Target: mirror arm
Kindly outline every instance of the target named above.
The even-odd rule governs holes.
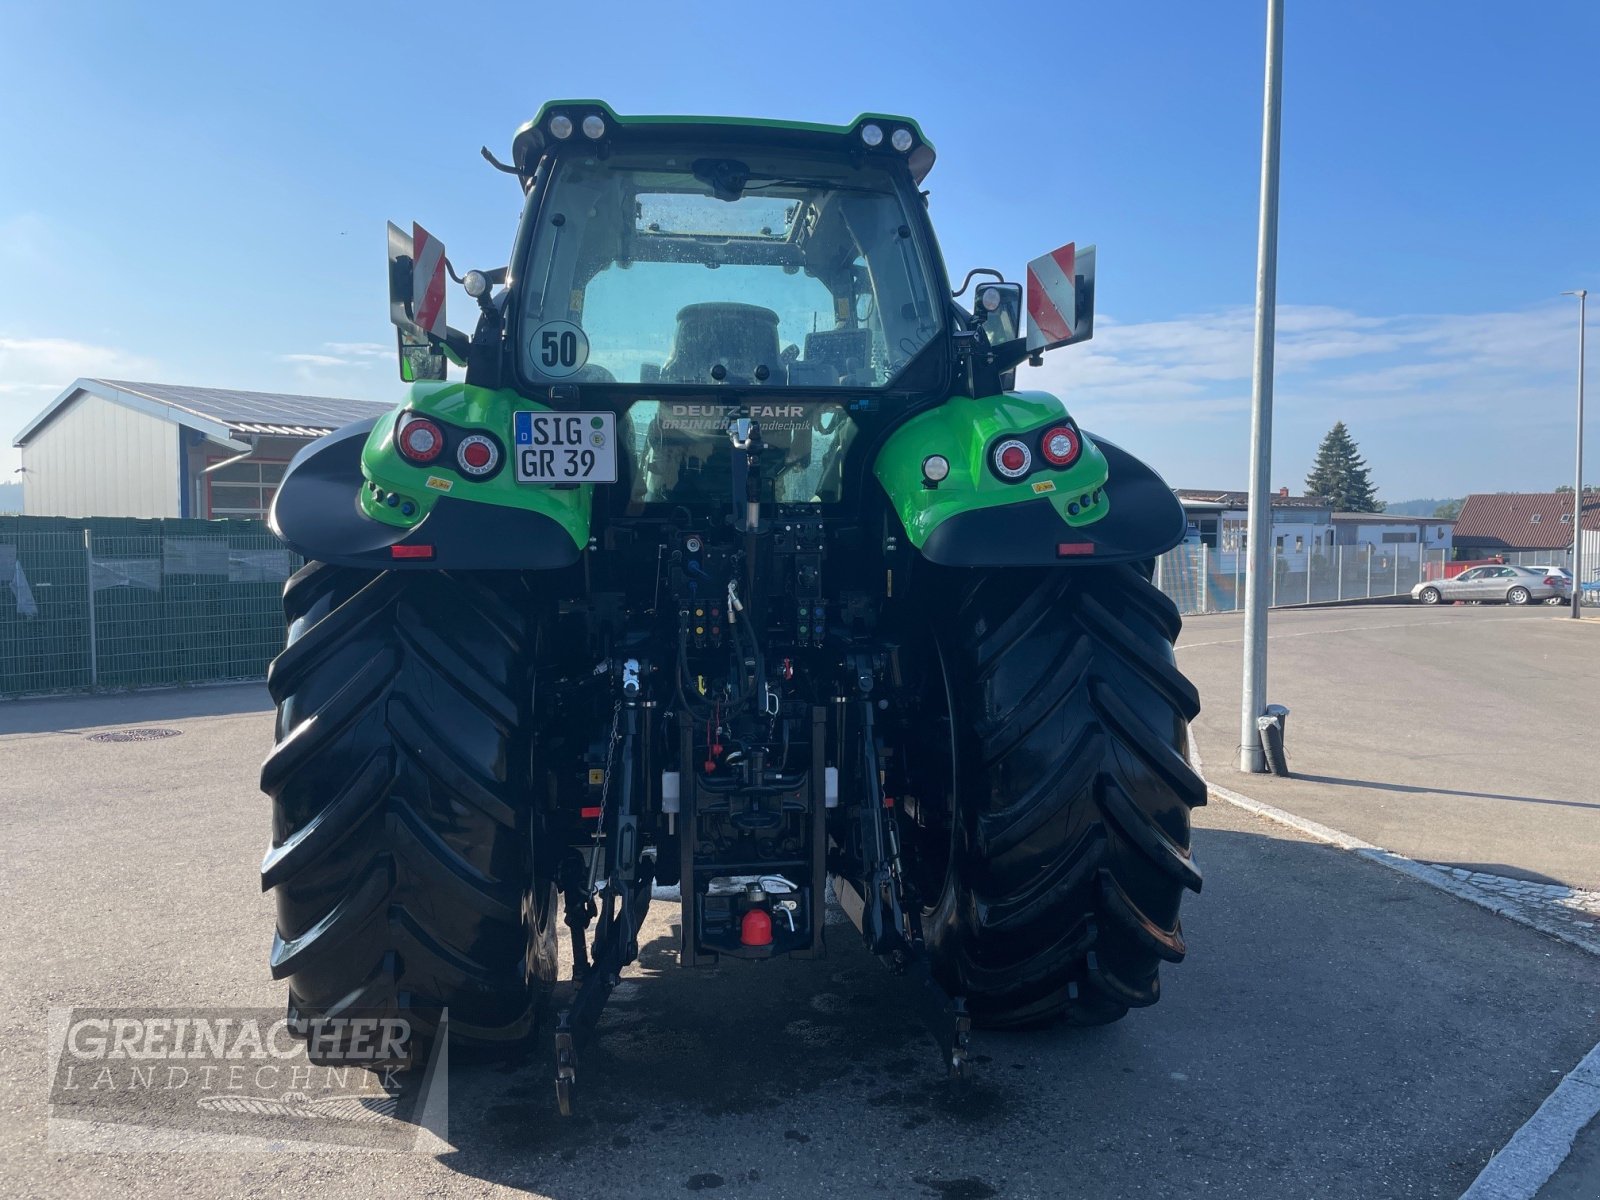
[[[951,293],[952,299],[958,298],[966,291],[974,277],[980,275],[992,276],[999,282],[1005,282],[1004,276],[1000,271],[990,268],[974,268],[968,272],[962,283],[960,288]]]
[[[505,163],[497,159],[486,145],[480,148],[481,156],[497,170],[517,177],[522,180],[526,180],[526,176],[514,166]]]

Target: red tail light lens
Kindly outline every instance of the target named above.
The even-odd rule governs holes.
[[[465,474],[472,477],[483,477],[493,473],[499,464],[500,454],[498,446],[488,437],[481,435],[472,435],[463,439],[457,450],[457,461],[459,469]]]
[[[1054,466],[1060,468],[1069,466],[1076,461],[1081,451],[1081,440],[1075,429],[1062,424],[1047,430],[1042,437],[1040,447],[1043,456]]]
[[[1027,474],[1032,465],[1032,454],[1028,446],[1022,441],[1012,438],[1001,442],[994,448],[992,458],[994,469],[1003,479],[1016,480]]]
[[[405,419],[397,438],[397,444],[402,457],[413,463],[426,464],[436,460],[444,449],[445,441],[443,432],[439,425],[427,418],[412,416]]]

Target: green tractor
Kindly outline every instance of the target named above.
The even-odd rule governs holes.
[[[1190,811],[1206,794],[1184,751],[1198,695],[1174,664],[1177,610],[1150,582],[1151,561],[1185,537],[1182,508],[1151,468],[1082,428],[1057,397],[1014,389],[1017,366],[1092,335],[1094,250],[1065,246],[1030,263],[1025,287],[981,268],[952,291],[920,190],[935,153],[915,121],[874,113],[842,126],[727,118],[622,116],[598,101],[550,102],[515,135],[508,164],[526,199],[508,265],[457,277],[435,237],[390,227],[391,307],[408,394],[396,410],[314,442],[291,463],[273,508],[273,529],[309,562],[285,587],[288,645],[270,668],[278,740],[261,773],[274,821],[261,881],[278,899],[271,967],[300,1029],[359,1011],[408,1018],[428,1040],[446,1009],[450,1044],[490,1055],[522,1053],[544,1027],[562,1110],[569,1112],[580,1047],[638,943],[653,889],[678,887],[681,964],[823,955],[826,905],[835,899],[874,956],[922,985],[911,990],[949,1069],[962,1069],[971,1028],[1106,1023],[1159,998],[1158,966],[1183,959],[1179,899],[1202,882],[1190,852]],[[478,310],[471,336],[445,323],[446,274],[460,282]],[[570,931],[571,977],[558,978],[558,925]]]

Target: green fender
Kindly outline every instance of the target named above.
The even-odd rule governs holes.
[[[1054,563],[1093,565],[1151,558],[1182,542],[1187,525],[1180,503],[1155,472],[1116,446],[1082,432],[1059,399],[1045,392],[1009,392],[979,399],[957,397],[904,423],[884,441],[873,470],[904,526],[909,542],[932,561],[949,566],[1016,566]],[[1020,479],[1005,479],[993,466],[996,450],[1012,438],[1023,443],[1032,461]],[[1043,454],[1044,435],[1064,425],[1080,440],[1077,456],[1065,466],[1055,467]],[[934,483],[924,474],[924,463],[935,454],[949,462],[948,476]]]
[[[565,488],[517,485],[511,463],[512,412],[547,407],[510,391],[439,381],[413,383],[403,405],[375,420],[348,427],[305,447],[290,464],[274,501],[270,522],[277,534],[308,559],[383,568],[517,569],[562,567],[576,561],[589,539],[593,485]],[[433,463],[422,467],[403,460],[394,445],[394,429],[406,411],[428,416],[445,425],[448,441],[474,433],[490,437],[500,449],[499,468],[487,478],[475,479],[458,471],[449,450]]]

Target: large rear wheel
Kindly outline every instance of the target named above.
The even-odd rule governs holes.
[[[262,887],[276,891],[277,927],[270,958],[273,976],[288,981],[290,1019],[335,1017],[348,1011],[410,1018],[423,1042],[433,1038],[432,1012],[448,1006],[452,1046],[501,1053],[516,1049],[533,1034],[539,986],[555,975],[553,892],[530,797],[529,727],[536,633],[518,575],[367,572],[310,563],[284,589],[289,644],[271,666],[267,685],[278,706],[277,743],[262,768],[262,788],[273,800],[273,836],[262,866]]]
[[[1190,854],[1190,809],[1205,802],[1205,785],[1186,760],[1187,724],[1199,711],[1197,692],[1175,666],[1173,647],[1181,623],[1174,604],[1133,567],[971,572],[939,637],[951,722],[923,721],[924,743],[909,749],[922,762],[949,762],[954,798],[942,823],[927,769],[908,841],[918,887],[929,900],[922,923],[936,972],[947,988],[965,995],[976,1022],[991,1027],[1020,1027],[1062,1018],[1081,1024],[1102,1024],[1159,998],[1159,963],[1178,963],[1186,954],[1178,908],[1184,889],[1199,891],[1202,877]]]

